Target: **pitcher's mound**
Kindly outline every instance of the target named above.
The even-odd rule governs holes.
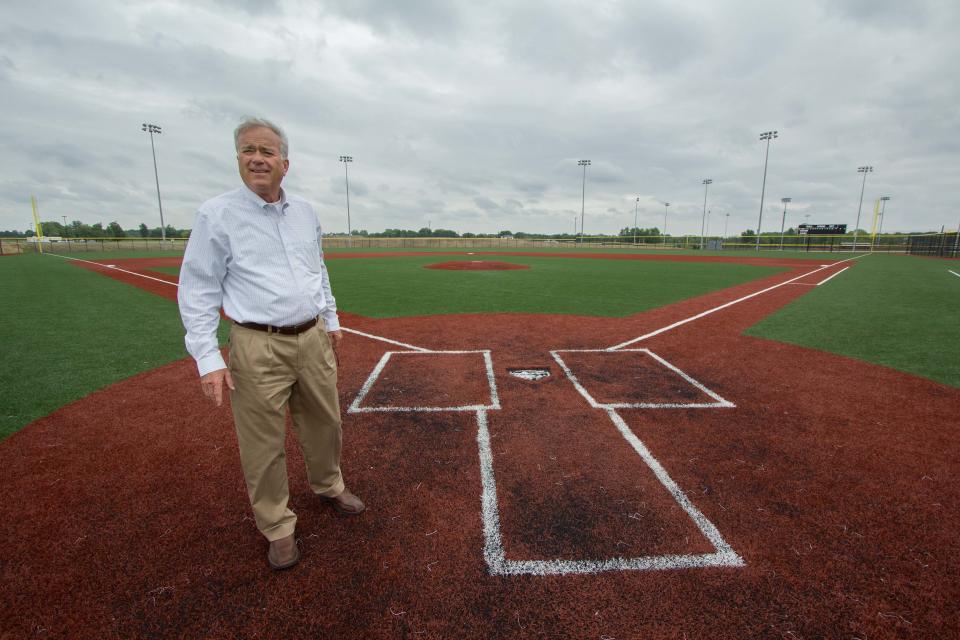
[[[428,265],[424,268],[435,269],[458,270],[505,270],[530,269],[528,265],[495,261],[472,260],[474,261],[455,261],[439,263]]]

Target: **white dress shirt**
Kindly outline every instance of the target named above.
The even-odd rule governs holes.
[[[220,308],[233,321],[283,326],[297,325],[320,315],[328,332],[340,329],[321,246],[321,228],[316,213],[307,201],[281,192],[280,202],[268,204],[246,185],[203,203],[197,212],[180,271],[178,301],[185,332],[186,349],[196,359],[200,376],[226,367],[216,342]]]

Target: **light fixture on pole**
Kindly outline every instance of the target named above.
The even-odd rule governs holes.
[[[705,179],[701,182],[705,185],[705,191],[703,209],[702,217],[701,236],[701,243],[700,248],[702,251],[705,247],[705,232],[706,210],[707,193],[708,187],[714,181],[711,179]]]
[[[161,248],[164,246],[166,238],[165,233],[165,225],[163,217],[162,205],[160,193],[155,150],[153,135],[162,133],[160,126],[148,123],[142,123],[142,131],[150,133],[151,147],[155,172],[155,177],[158,201],[158,205],[161,222]]]
[[[882,234],[882,230],[883,226],[886,202],[890,200],[890,196],[881,196],[880,201],[881,199],[882,205],[880,215],[880,224],[878,234],[874,244],[878,243]]]
[[[588,159],[583,159],[578,161],[578,165],[583,167],[582,197],[581,219],[580,230],[580,242],[583,243],[584,229],[584,221],[585,199],[585,183],[586,167],[590,165],[591,161]]]
[[[344,163],[345,172],[346,194],[347,215],[348,227],[348,247],[352,247],[352,230],[350,218],[349,189],[348,168],[348,164],[353,161],[353,156],[344,155],[339,156],[339,161]]]
[[[634,236],[634,244],[638,243],[637,242],[637,237],[636,237],[638,225],[638,209],[640,197],[636,198],[635,208],[634,231],[633,230]]]
[[[866,177],[868,173],[873,172],[873,166],[862,166],[858,168],[858,172],[863,174],[862,186],[858,211],[854,234],[854,240],[851,251],[856,251],[860,217],[862,208],[862,202],[864,193]]]
[[[781,199],[784,206],[782,219],[781,230],[780,250],[783,251],[784,238],[785,216],[787,208],[787,204],[791,202],[792,198],[786,197]]]
[[[665,210],[664,224],[663,235],[664,239],[663,241],[665,246],[666,241],[667,227],[667,219],[668,209],[671,203],[667,202],[664,202]]]
[[[761,195],[760,210],[757,228],[756,251],[759,251],[763,208],[764,204],[765,190],[765,183],[767,172],[769,153],[770,140],[778,137],[778,131],[768,131],[762,133],[759,139],[767,142]]]

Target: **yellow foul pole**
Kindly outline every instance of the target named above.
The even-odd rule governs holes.
[[[43,234],[42,225],[39,218],[38,207],[35,196],[31,195],[31,202],[34,222],[36,229],[37,245],[40,253],[43,254]]]

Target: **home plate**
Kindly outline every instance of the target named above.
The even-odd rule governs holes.
[[[530,381],[537,381],[548,377],[551,375],[549,369],[537,368],[531,369],[511,369],[507,371],[511,376]]]

